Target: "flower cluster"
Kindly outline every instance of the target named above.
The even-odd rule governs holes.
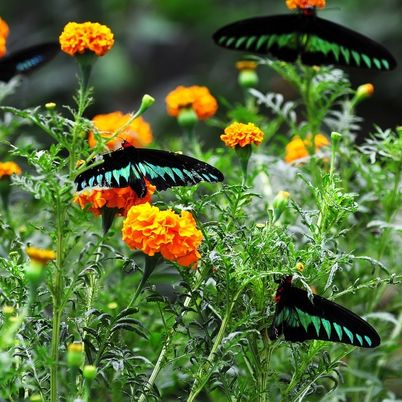
[[[245,146],[253,143],[256,145],[260,145],[263,140],[264,134],[258,127],[251,123],[246,124],[240,123],[235,122],[225,128],[224,133],[220,137],[226,146],[233,148],[238,147],[245,147]]]
[[[286,0],[286,4],[289,9],[294,9],[298,8],[301,9],[305,9],[311,7],[323,8],[327,5],[325,0]]]
[[[56,254],[54,251],[46,249],[42,249],[33,247],[27,247],[26,252],[28,256],[29,256],[31,260],[39,264],[44,265],[51,261],[52,260],[56,259]]]
[[[146,181],[147,192],[145,197],[139,198],[135,192],[130,187],[120,188],[85,190],[75,196],[74,200],[82,209],[89,205],[90,205],[89,209],[94,215],[99,216],[101,213],[103,208],[117,209],[122,216],[126,216],[130,208],[137,205],[150,202],[152,194],[156,191],[156,187]]]
[[[6,53],[6,43],[9,32],[9,28],[7,23],[0,17],[0,57],[3,57]]]
[[[118,111],[107,114],[96,115],[92,120],[93,124],[100,133],[102,137],[107,138],[113,137],[117,131],[119,133],[107,143],[108,148],[112,150],[118,149],[124,140],[135,147],[143,147],[149,145],[153,140],[153,135],[151,127],[141,116],[127,124],[131,118],[131,114],[124,114]],[[88,141],[90,147],[94,147],[96,144],[96,140],[93,132],[89,132]]]
[[[182,211],[180,215],[171,210],[162,211],[158,208],[147,203],[130,208],[122,230],[124,240],[130,248],[142,250],[147,255],[152,256],[159,252],[166,260],[174,261],[183,266],[189,267],[190,266],[195,267],[200,256],[198,248],[203,238],[202,233],[197,229],[195,220],[190,212],[186,211]]]
[[[289,163],[309,156],[309,149],[312,145],[311,140],[311,135],[308,135],[304,141],[299,136],[295,136],[286,146],[285,153],[285,162]],[[330,144],[329,140],[325,136],[321,134],[316,134],[314,140],[315,152],[318,152],[321,148]]]
[[[72,56],[79,54],[83,54],[89,51],[94,53],[98,56],[103,56],[111,49],[114,43],[114,36],[109,27],[98,23],[88,22],[83,23],[69,22],[65,27],[59,38],[62,51]]]
[[[166,100],[167,110],[168,114],[174,117],[178,117],[181,110],[190,108],[193,109],[199,119],[202,120],[210,118],[216,113],[218,106],[216,99],[211,94],[207,88],[203,86],[193,86],[189,87],[179,86],[167,95]]]
[[[20,167],[14,162],[8,161],[10,162],[0,162],[0,179],[4,177],[5,176],[7,177],[13,175],[13,174],[20,175],[22,171]]]

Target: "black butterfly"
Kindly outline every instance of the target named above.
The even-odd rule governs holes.
[[[317,295],[313,295],[311,300],[308,296],[307,291],[291,286],[292,276],[287,276],[281,282],[277,290],[275,298],[276,303],[276,309],[271,327],[269,329],[269,336],[271,340],[276,340],[282,333],[286,340],[293,342],[300,342],[311,339],[318,339],[328,341],[344,343],[366,348],[372,348],[380,345],[380,337],[374,328],[360,317],[340,305],[330,301]]]
[[[330,64],[380,70],[393,70],[396,66],[396,61],[389,51],[383,46],[367,37],[340,25],[318,17],[314,7],[300,9],[297,14],[276,15],[252,18],[230,24],[218,30],[213,36],[214,41],[220,46],[231,49],[266,55],[271,55],[281,60],[294,63],[299,57],[304,65],[326,65]]]
[[[75,180],[78,191],[82,190],[87,187],[121,188],[130,186],[140,199],[146,195],[146,188],[145,177],[151,184],[155,185],[158,191],[167,189],[171,187],[193,185],[202,181],[211,182],[216,182],[223,181],[224,177],[219,170],[208,164],[191,157],[177,153],[160,150],[137,148],[123,144],[123,148],[117,150],[109,153],[102,156],[103,162],[99,165],[89,169],[78,175]]]
[[[1,59],[0,60],[0,81],[7,81],[16,75],[21,74],[27,74],[46,63],[56,56],[60,49],[60,45],[56,43],[45,43],[26,48],[11,54]]]

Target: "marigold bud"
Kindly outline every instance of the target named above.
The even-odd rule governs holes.
[[[145,94],[142,99],[142,100],[140,108],[140,112],[143,113],[155,103],[155,99],[151,96],[147,94]]]
[[[5,305],[2,308],[2,310],[3,314],[9,316],[9,315],[14,314],[15,310],[15,308],[13,306]]]
[[[367,83],[367,84],[362,85],[357,88],[354,98],[352,100],[352,105],[356,105],[367,98],[371,97],[373,95],[374,91],[374,87],[371,83]]]
[[[45,108],[48,110],[54,110],[56,107],[56,103],[52,102],[49,102],[45,104]]]
[[[32,402],[42,402],[43,400],[40,394],[34,394],[30,397],[29,401]]]
[[[24,273],[25,271],[25,276],[29,282],[35,285],[38,285],[42,280],[44,276],[45,270],[45,265],[32,260],[27,264],[25,266]]]
[[[84,354],[84,343],[82,342],[75,342],[68,345],[67,358],[67,364],[71,367],[77,367],[81,366],[84,362],[85,357]]]
[[[85,365],[83,369],[83,377],[87,379],[92,380],[96,378],[97,372],[97,368],[93,365]]]
[[[243,87],[244,88],[252,88],[258,85],[259,79],[257,74],[255,70],[241,70],[239,74],[238,79],[239,85]]]
[[[280,217],[288,205],[290,193],[286,191],[279,191],[279,192],[276,196],[273,201],[273,206],[275,217],[275,221],[277,221]]]
[[[193,108],[185,108],[181,109],[177,118],[177,120],[180,126],[184,127],[188,127],[190,128],[194,126],[198,121],[198,117]]]

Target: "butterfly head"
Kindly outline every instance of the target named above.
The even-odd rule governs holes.
[[[277,304],[281,299],[282,295],[286,288],[291,286],[293,276],[289,275],[284,277],[283,276],[280,280],[276,280],[276,282],[280,283],[275,295],[274,300]]]

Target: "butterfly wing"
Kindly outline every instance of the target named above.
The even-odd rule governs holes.
[[[276,339],[282,332],[286,340],[293,342],[301,342],[306,340],[317,339],[326,341],[339,342],[361,347],[370,348],[377,347],[380,343],[380,337],[374,328],[360,317],[340,305],[321,297],[317,295],[313,295],[313,302],[311,302],[306,291],[292,286],[282,286],[282,288],[274,317],[273,323],[269,331],[271,339]]]
[[[20,74],[26,74],[38,68],[49,61],[56,56],[60,49],[59,43],[45,43],[23,49],[1,59],[0,62],[0,81],[8,81],[14,76]]]
[[[340,25],[318,17],[314,14],[301,14],[279,15],[253,18],[239,21],[228,25],[218,30],[213,36],[214,41],[220,46],[231,49],[266,55],[270,54],[281,60],[293,62],[300,56],[303,63],[307,65],[324,65],[333,64],[343,66],[351,66],[370,69],[391,70],[396,67],[396,61],[389,51],[383,46],[367,37]]]
[[[332,64],[344,66],[350,66],[369,69],[387,70],[391,70],[395,68],[397,63],[393,56],[384,46],[361,34],[345,27],[330,21],[315,16],[311,16],[309,22],[305,27],[305,31],[306,37],[301,54],[302,62],[307,65],[313,65]]]
[[[75,180],[78,192],[87,187],[98,187],[117,188],[130,186],[140,198],[146,195],[145,177],[151,184],[155,185],[158,191],[167,189],[171,187],[193,185],[202,181],[211,182],[223,181],[223,175],[219,170],[208,164],[188,156],[172,152],[151,149],[137,148],[129,146],[110,153],[103,156],[103,163],[98,166],[89,169],[77,176]]]
[[[220,29],[213,35],[213,39],[217,45],[230,49],[243,51],[265,55],[270,54],[282,60],[290,62],[294,62],[299,55],[300,50],[299,35],[305,23],[301,15],[293,14],[287,15],[278,15],[252,18],[243,20],[227,25]]]

